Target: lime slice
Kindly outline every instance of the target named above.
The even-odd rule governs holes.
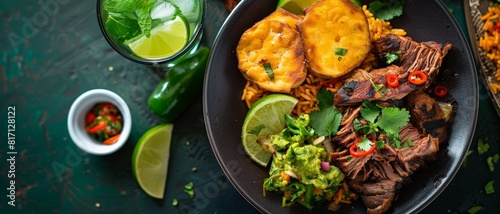
[[[167,175],[171,138],[172,134],[173,124],[162,124],[152,128],[142,135],[137,144],[134,150],[132,160],[132,169],[135,177],[140,186],[143,190],[145,192],[152,197],[160,199],[163,198]]]
[[[304,9],[305,9],[314,3],[318,1],[319,0],[279,0],[278,5],[277,3],[277,8],[282,8],[288,11],[297,15],[304,15]]]
[[[262,98],[254,104],[247,113],[242,128],[242,142],[244,150],[250,158],[262,166],[266,166],[271,158],[272,154],[263,149],[257,142],[257,138],[261,136],[266,136],[270,134],[275,134],[281,132],[285,126],[285,114],[290,114],[298,101],[296,98],[288,95],[278,94],[272,94]],[[260,129],[258,136],[253,133]]]
[[[171,56],[180,51],[187,43],[189,35],[189,27],[186,21],[180,16],[176,16],[176,18],[172,20],[166,21],[160,24],[151,30],[151,34],[149,38],[144,35],[128,44],[133,53],[140,57],[147,59],[159,59]]]

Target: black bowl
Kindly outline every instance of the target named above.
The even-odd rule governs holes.
[[[241,95],[246,81],[238,70],[235,50],[240,37],[245,30],[275,10],[277,1],[259,0],[241,2],[229,16],[220,30],[213,47],[206,75],[203,95],[205,123],[211,145],[216,156],[224,172],[234,186],[255,208],[264,213],[298,213],[311,212],[299,205],[286,208],[281,208],[281,196],[269,192],[264,198],[262,190],[263,179],[268,176],[268,169],[253,162],[245,153],[241,144],[241,128],[248,109],[241,99]],[[434,41],[442,43],[451,43],[453,47],[445,58],[441,70],[448,73],[448,78],[443,82],[448,88],[450,93],[457,101],[456,113],[451,125],[448,141],[441,148],[436,161],[431,164],[427,168],[412,175],[412,183],[402,188],[399,197],[387,213],[411,213],[420,211],[435,199],[446,187],[459,169],[472,140],[477,118],[478,108],[478,94],[476,70],[471,51],[465,38],[457,23],[441,0],[427,0],[425,1],[407,1],[402,16],[395,18],[391,22],[394,27],[405,29],[415,41]],[[364,213],[366,208],[359,199],[351,205],[346,205],[341,208],[340,213]],[[326,212],[326,206],[314,208],[313,213],[319,213]]]

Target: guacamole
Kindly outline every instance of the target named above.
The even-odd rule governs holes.
[[[327,153],[322,144],[314,145],[310,143],[314,136],[314,131],[309,125],[310,120],[308,114],[303,114],[297,119],[287,115],[286,120],[287,127],[278,134],[269,136],[276,151],[273,155],[269,175],[264,181],[264,187],[265,191],[275,191],[283,193],[283,206],[288,206],[296,202],[308,208],[312,208],[313,204],[324,199],[331,199],[335,193],[344,178],[344,174],[339,169],[334,166],[330,166],[328,170],[321,169],[321,163],[328,161]]]

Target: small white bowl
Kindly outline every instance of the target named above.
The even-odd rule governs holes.
[[[111,91],[103,89],[95,89],[86,92],[79,96],[73,103],[69,111],[67,123],[69,133],[72,140],[79,148],[88,153],[96,155],[105,155],[113,153],[123,146],[127,140],[130,134],[132,123],[131,113],[125,101],[117,94]],[[116,106],[122,114],[123,120],[123,124],[119,139],[114,144],[108,145],[103,144],[94,139],[92,136],[87,133],[85,126],[85,115],[94,105],[101,102],[108,102]]]

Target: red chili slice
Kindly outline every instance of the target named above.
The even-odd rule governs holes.
[[[440,97],[444,97],[447,95],[448,89],[446,87],[439,85],[437,85],[435,86],[433,91],[436,96]]]
[[[102,130],[108,126],[108,124],[104,121],[100,121],[100,122],[96,124],[96,125],[92,127],[88,127],[87,130],[90,133],[95,133]]]
[[[387,73],[386,78],[387,85],[391,87],[395,87],[399,86],[399,79],[397,75],[393,74],[388,74]]]
[[[376,143],[372,141],[373,144],[371,148],[367,151],[362,150],[357,147],[358,142],[362,139],[361,135],[360,137],[356,138],[353,144],[350,148],[349,150],[352,157],[360,157],[368,155],[374,152],[376,148]]]
[[[427,75],[424,72],[420,71],[412,71],[408,77],[408,81],[412,84],[416,85],[420,85],[425,83],[427,79]]]

